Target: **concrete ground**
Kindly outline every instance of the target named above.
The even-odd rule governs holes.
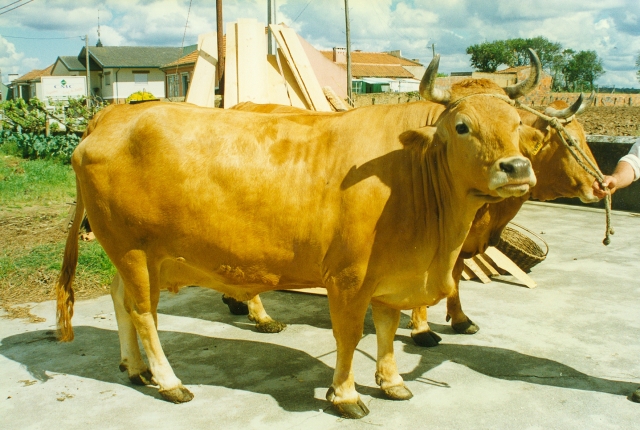
[[[524,288],[508,275],[486,285],[475,281],[462,281],[461,296],[465,311],[482,329],[475,335],[456,335],[445,321],[445,302],[430,308],[431,327],[443,337],[439,347],[425,349],[413,345],[407,325],[409,312],[403,317],[395,342],[399,369],[414,396],[410,401],[392,401],[382,398],[374,380],[376,347],[373,324],[368,314],[364,335],[355,356],[355,376],[359,392],[372,413],[360,421],[345,420],[333,415],[324,397],[332,378],[335,354],[326,297],[276,291],[261,296],[270,315],[288,324],[287,330],[278,334],[258,334],[244,316],[231,316],[215,291],[186,287],[178,295],[163,294],[159,311],[160,336],[173,369],[195,396],[190,403],[175,405],[162,401],[155,388],[133,386],[119,370],[119,348],[112,302],[109,296],[76,303],[74,321],[77,340],[66,345],[54,341],[55,309],[54,302],[39,303],[31,311],[47,320],[39,323],[0,319],[0,429],[26,429],[48,428],[89,429],[152,428],[156,429],[243,428],[306,429],[363,428],[514,429],[628,429],[640,427],[640,406],[627,398],[640,384],[640,216],[619,212],[613,214],[614,234],[610,247],[603,246],[605,216],[601,210],[546,204],[527,203],[515,221],[542,235],[551,248],[547,259],[533,269],[531,275],[538,283],[537,289]]]

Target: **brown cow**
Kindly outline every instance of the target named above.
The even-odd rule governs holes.
[[[579,165],[562,142],[556,131],[544,120],[534,114],[520,110],[520,114],[523,123],[532,126],[544,136],[542,140],[534,141],[521,140],[521,152],[530,159],[538,181],[537,185],[523,196],[510,198],[497,203],[484,205],[478,212],[456,263],[453,275],[458,286],[464,266],[464,259],[484,252],[488,246],[495,246],[503,230],[511,219],[513,219],[525,201],[531,198],[542,201],[551,200],[561,197],[577,197],[586,203],[598,201],[591,188],[594,178]],[[586,136],[580,123],[573,116],[579,113],[591,102],[592,98],[584,101],[581,95],[579,99],[571,108],[563,101],[555,101],[547,109],[545,114],[559,118],[566,118],[564,126],[567,131],[593,162],[597,164],[586,142]],[[447,321],[451,320],[452,327],[456,332],[464,334],[473,334],[480,328],[468,318],[462,310],[457,288],[454,293],[447,298]],[[419,346],[436,346],[441,337],[429,330],[426,307],[421,307],[413,310],[411,324],[413,328],[411,336]]]
[[[120,275],[112,287],[124,368],[133,382],[145,382],[152,377],[164,398],[175,403],[190,401],[193,396],[175,375],[163,351],[157,333],[157,306],[161,289],[176,290],[185,285],[201,285],[245,301],[264,291],[320,285],[327,289],[337,353],[336,369],[326,397],[342,415],[355,419],[369,413],[355,389],[352,368],[353,354],[362,334],[366,310],[371,302],[379,344],[376,379],[387,397],[404,400],[411,397],[396,368],[392,343],[402,309],[434,304],[455,292],[452,269],[477,210],[484,204],[527,193],[536,180],[529,161],[519,152],[520,120],[516,110],[503,100],[505,92],[489,80],[470,80],[448,92],[434,89],[438,56],[426,71],[421,87],[422,95],[446,106],[435,125],[398,134],[388,132],[386,118],[373,121],[356,110],[324,116],[262,114],[164,103],[113,106],[106,109],[71,157],[77,180],[76,218],[69,233],[57,293],[59,339],[72,341],[73,279],[77,262],[77,232],[85,208],[93,231]],[[135,336],[139,337],[149,361],[149,369],[143,360]],[[526,82],[512,97],[531,86]],[[366,118],[369,127],[360,127]],[[538,77],[539,63],[534,68]]]
[[[542,201],[565,197],[578,197],[584,202],[593,202],[599,200],[593,194],[591,186],[594,178],[577,163],[556,132],[546,121],[525,110],[518,110],[523,123],[533,128],[522,135],[521,150],[531,161],[539,183],[530,192],[521,197],[507,199],[498,203],[484,205],[478,212],[454,269],[454,277],[458,286],[464,265],[464,259],[484,252],[488,246],[495,245],[507,223],[516,215],[523,203],[531,197]],[[371,117],[378,117],[380,112],[394,112],[391,122],[397,126],[399,132],[405,127],[413,128],[424,124],[424,115],[418,117],[417,112],[429,112],[427,125],[433,124],[442,110],[442,105],[422,101],[402,105],[366,107]],[[561,119],[566,130],[595,164],[595,161],[587,144],[584,129],[574,117],[592,102],[592,98],[584,100],[582,96],[571,107],[565,101],[555,101],[546,110],[545,114]],[[452,327],[457,333],[473,334],[480,328],[468,318],[462,310],[457,288],[455,293],[447,299],[447,321],[451,320]],[[423,346],[435,346],[440,340],[438,335],[428,329],[426,306],[412,311],[412,337],[417,344]],[[284,324],[272,320],[263,308],[260,298],[256,296],[248,302],[249,319],[256,322],[257,330],[265,332],[275,332],[284,328]],[[329,113],[317,113],[287,106],[273,105],[262,105],[246,102],[236,105],[233,109],[256,112],[291,113],[314,115],[332,115]],[[230,308],[240,305],[231,298],[223,298]]]

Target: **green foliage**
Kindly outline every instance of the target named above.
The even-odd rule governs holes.
[[[487,72],[491,73],[495,72],[500,65],[509,63],[511,57],[506,45],[505,41],[496,41],[492,42],[484,42],[480,44],[473,45],[467,48],[466,53],[472,55],[470,60],[472,67],[482,72]]]
[[[145,91],[140,91],[132,93],[126,100],[126,103],[131,103],[131,101],[153,100],[157,99],[156,98],[153,94]]]
[[[94,100],[87,106],[87,98],[82,97],[56,101],[50,99],[47,106],[35,97],[26,102],[22,99],[9,100],[0,104],[4,117],[0,130],[0,148],[5,152],[21,156],[28,159],[47,158],[56,158],[68,162],[73,151],[79,142],[79,135],[85,129],[88,122],[97,112],[106,106],[105,102]],[[46,135],[46,125],[49,121],[49,136]]]
[[[527,39],[519,38],[486,42],[468,47],[466,52],[471,55],[471,65],[478,70],[484,72],[495,72],[500,65],[506,65],[510,67],[524,66],[529,64],[529,56],[528,49],[531,48],[535,50],[541,62],[543,68],[550,68],[554,56],[563,48],[559,43],[554,43],[543,37],[539,36]]]
[[[5,130],[2,133],[2,145],[8,144],[25,159],[45,159],[54,158],[59,159],[65,162],[69,162],[70,158],[80,139],[79,135],[73,134],[51,135],[47,137],[43,134],[34,134],[33,132],[23,133],[16,133]]]
[[[0,108],[3,112],[5,117],[1,128],[21,133],[45,134],[47,118],[52,131],[64,131],[68,133],[80,133],[85,129],[88,122],[96,113],[107,105],[104,101],[92,99],[88,107],[86,97],[82,97],[65,100],[48,100],[48,106],[35,97],[26,102],[20,98],[0,103]]]
[[[6,129],[19,132],[34,133],[43,133],[45,128],[45,114],[43,111],[44,106],[41,101],[35,98],[30,99],[27,103],[21,98],[6,101],[0,104],[0,108],[3,112],[5,118],[3,122],[2,129]]]
[[[554,43],[541,36],[533,38],[525,39],[519,38],[489,42],[473,45],[467,48],[467,54],[471,55],[470,64],[476,69],[483,72],[495,72],[500,65],[505,65],[512,67],[527,65],[529,61],[528,48],[535,49],[543,68],[547,70],[553,78],[553,89],[569,91],[592,89],[596,80],[605,73],[601,60],[594,51],[583,51],[577,52],[571,49],[564,49],[560,43]],[[640,68],[640,53],[637,64]],[[640,81],[640,69],[637,75]]]

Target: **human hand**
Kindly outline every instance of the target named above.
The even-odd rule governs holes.
[[[611,176],[605,175],[602,184],[597,180],[594,181],[592,185],[594,195],[599,198],[604,198],[608,194],[612,194],[616,191],[617,187],[617,179],[615,176]]]

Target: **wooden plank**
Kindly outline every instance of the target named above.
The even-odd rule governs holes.
[[[463,268],[462,275],[462,279],[466,280],[470,280],[476,277],[475,276],[466,266]]]
[[[336,111],[345,111],[351,108],[341,99],[340,99],[332,88],[328,86],[322,88],[323,92],[324,93],[332,108]]]
[[[495,247],[488,247],[485,253],[495,264],[497,266],[507,271],[525,285],[530,288],[535,288],[537,284],[510,259]]]
[[[224,88],[223,107],[228,108],[235,106],[238,102],[237,73],[237,50],[236,45],[237,23],[228,23],[226,29],[225,64],[224,81]]]
[[[218,64],[217,57],[217,36],[215,32],[200,35],[198,40],[199,52],[192,77],[185,100],[187,102],[206,107],[215,107],[215,85],[216,69]]]
[[[236,42],[237,52],[237,85],[238,103],[248,101],[256,103],[267,103],[270,101],[268,97],[267,64],[267,42],[264,25],[259,23],[254,19],[238,19],[237,26]]]
[[[289,100],[286,104],[303,109],[309,109],[308,103],[305,99],[305,96],[299,86],[296,79],[287,62],[283,51],[279,47],[277,50],[278,54],[279,64],[281,68],[282,74],[286,84],[286,88]]]
[[[271,24],[270,27],[278,45],[278,53],[280,57],[280,61],[285,79],[295,91],[296,86],[300,95],[301,95],[305,105],[304,108],[314,110],[314,108],[304,85],[289,51],[286,43],[282,35],[281,31],[283,27],[279,25],[275,25]],[[294,79],[296,85],[295,87],[289,77],[288,79],[287,73]],[[285,71],[285,65],[288,67],[289,71]],[[292,105],[295,106],[292,99]]]
[[[473,258],[475,262],[479,265],[488,276],[499,276],[500,274],[493,266],[491,262],[487,261],[489,260],[482,255],[484,254],[479,254],[473,257]]]
[[[307,56],[295,31],[291,28],[281,27],[280,32],[292,59],[295,67],[301,79],[301,85],[307,93],[312,104],[313,110],[329,112],[332,110],[324,94]]]
[[[491,281],[490,279],[483,271],[473,260],[474,259],[465,259],[464,264],[479,278],[482,283],[490,283]]]
[[[267,69],[268,85],[267,92],[268,98],[268,102],[283,105],[290,105],[292,104],[287,91],[287,83],[282,75],[278,64],[276,55],[268,55],[267,58],[268,65]],[[305,103],[301,103],[303,107]]]
[[[320,287],[316,287],[314,288],[306,288],[294,289],[280,290],[278,291],[292,292],[309,294],[326,296],[327,292],[326,288]]]

